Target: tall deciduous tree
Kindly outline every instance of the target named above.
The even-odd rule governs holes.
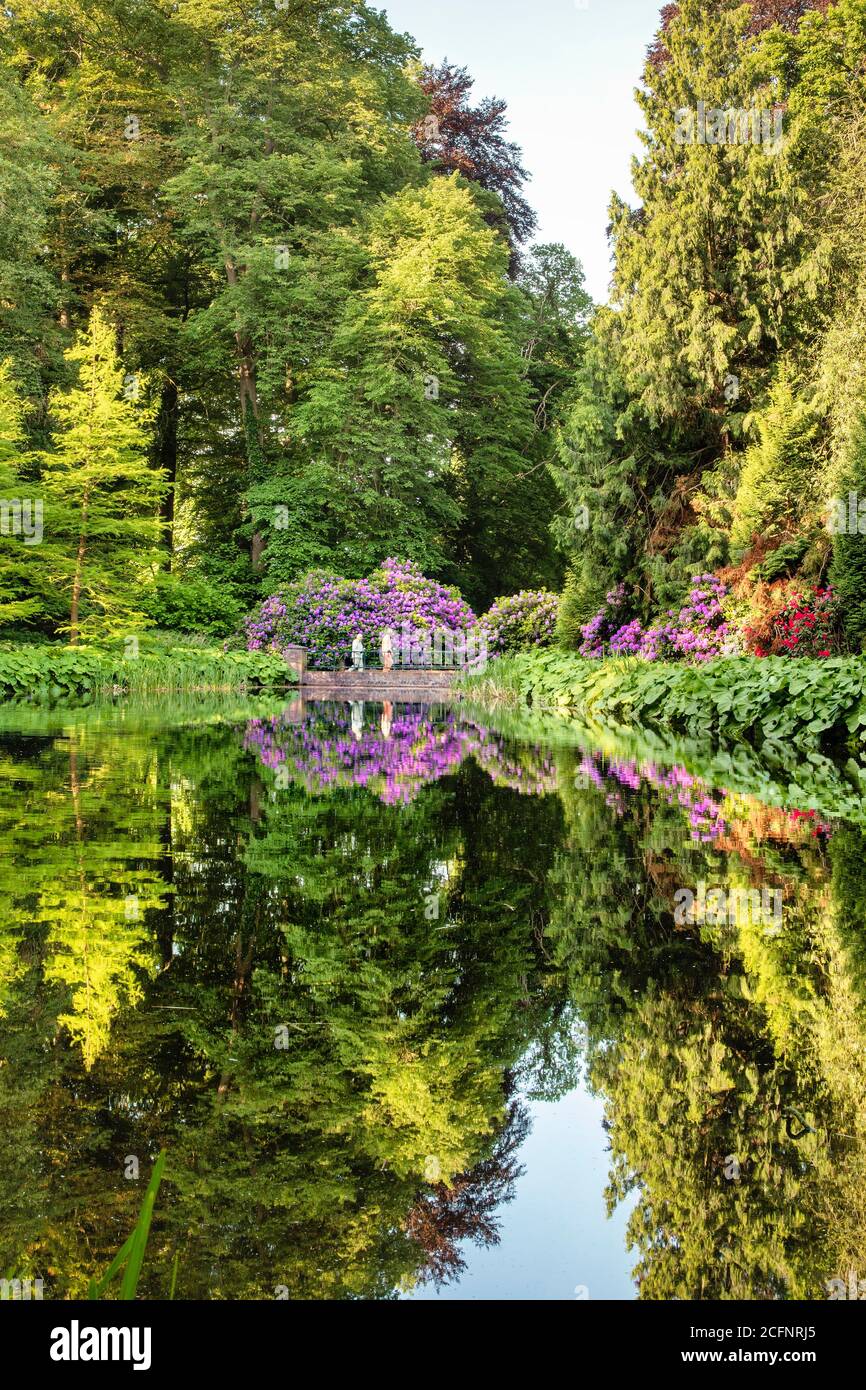
[[[485,213],[491,223],[504,231],[514,249],[527,240],[536,228],[536,215],[524,197],[522,189],[529,176],[522,163],[522,153],[518,146],[507,138],[506,102],[498,98],[484,98],[477,107],[469,103],[475,82],[466,69],[446,62],[439,65],[427,65],[420,72],[419,83],[430,104],[430,111],[414,126],[414,134],[423,158],[444,174],[458,172],[471,182],[495,195],[496,201],[489,203]],[[511,263],[515,269],[520,262],[515,255]]]

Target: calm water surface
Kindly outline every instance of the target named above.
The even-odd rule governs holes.
[[[145,1296],[167,1298],[176,1262],[178,1298],[826,1299],[829,1281],[866,1275],[866,900],[860,771],[824,762],[779,772],[738,758],[686,757],[640,742],[628,747],[554,723],[503,720],[439,706],[316,704],[6,713],[0,726],[0,1271],[44,1279],[46,1297],[80,1297],[129,1235],[157,1152],[168,1155],[143,1278]]]

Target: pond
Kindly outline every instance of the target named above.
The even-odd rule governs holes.
[[[0,727],[0,1270],[44,1280],[46,1298],[80,1297],[129,1236],[157,1153],[168,1155],[139,1292],[178,1299],[691,1299],[851,1296],[866,1230],[866,910],[860,774],[819,758],[771,768],[741,751],[698,750],[546,720],[439,705],[313,703],[296,700],[5,712]]]

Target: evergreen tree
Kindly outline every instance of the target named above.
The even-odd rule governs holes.
[[[819,462],[816,458],[816,438],[819,424],[814,405],[798,396],[789,372],[783,368],[774,384],[767,409],[759,414],[757,424],[758,440],[745,454],[735,505],[731,539],[735,554],[742,555],[758,536],[773,537],[794,534],[816,500],[816,487],[819,476]]]
[[[866,536],[860,529],[861,506],[866,500],[866,413],[857,422],[839,481],[838,493],[842,511],[849,523],[846,530],[834,526],[833,555],[830,571],[830,580],[837,593],[845,633],[854,651],[866,651]],[[850,526],[851,514],[849,498],[853,492],[856,503],[857,530]]]
[[[621,583],[640,598],[641,607],[650,608],[654,597],[651,552],[659,545],[660,521],[677,495],[677,484],[687,483],[700,437],[696,431],[692,438],[677,419],[654,427],[646,411],[626,387],[621,366],[621,320],[610,310],[601,310],[594,319],[593,332],[558,439],[557,458],[551,469],[565,504],[553,524],[554,533],[570,562],[570,576],[560,620],[560,636],[570,645],[579,645],[579,627],[597,610],[607,592]],[[682,529],[682,515],[675,535]],[[684,515],[690,517],[686,501]]]
[[[40,598],[32,591],[39,561],[36,554],[44,534],[44,513],[42,499],[33,495],[40,489],[23,480],[23,447],[25,434],[22,408],[11,373],[11,361],[0,362],[0,514],[0,627],[31,617],[40,610]]]
[[[127,383],[115,349],[115,331],[100,309],[94,309],[87,329],[65,356],[78,368],[78,384],[52,398],[52,410],[59,427],[53,437],[55,450],[43,457],[43,489],[51,515],[50,558],[53,580],[68,602],[68,618],[59,625],[74,646],[83,638],[128,635],[148,622],[140,607],[141,593],[160,535],[159,507],[165,488],[164,474],[149,462],[148,410],[123,395],[142,388],[135,378]]]
[[[708,445],[720,448],[722,434],[738,430],[747,400],[763,389],[774,354],[801,338],[807,342],[814,331],[814,306],[808,285],[791,280],[788,294],[780,294],[779,285],[799,264],[814,192],[801,177],[799,141],[789,120],[783,120],[781,141],[775,141],[775,112],[781,113],[791,72],[769,47],[743,41],[750,17],[747,6],[707,5],[704,0],[683,0],[665,35],[667,54],[661,67],[648,63],[637,99],[647,122],[645,159],[633,163],[633,184],[641,206],[636,212],[614,197],[611,212],[616,260],[614,286],[623,317],[623,365],[627,381],[653,416],[700,414]],[[773,112],[770,141],[745,139],[738,123],[731,140],[731,111]],[[736,378],[736,396],[725,390],[729,377]]]

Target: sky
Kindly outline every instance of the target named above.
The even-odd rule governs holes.
[[[373,7],[385,10],[393,29],[413,35],[427,62],[450,61],[467,68],[476,81],[472,100],[494,95],[507,101],[510,124],[509,138],[522,147],[525,166],[533,176],[524,192],[540,218],[536,240],[563,242],[583,263],[588,291],[598,303],[607,301],[611,266],[606,235],[608,203],[612,189],[634,204],[630,173],[631,156],[642,149],[636,135],[643,117],[632,96],[642,71],[646,51],[657,28],[662,0],[372,0]]]
[[[519,1152],[519,1164],[526,1170],[516,1182],[514,1202],[496,1209],[500,1238],[498,1245],[482,1249],[465,1240],[460,1247],[466,1266],[464,1273],[440,1289],[422,1284],[406,1296],[416,1301],[491,1300],[543,1300],[560,1301],[633,1300],[636,1295],[631,1273],[636,1258],[626,1247],[627,1220],[637,1200],[631,1195],[608,1218],[605,1197],[610,1165],[609,1140],[602,1127],[603,1103],[580,1086],[556,1102],[529,1102],[532,1130]]]

